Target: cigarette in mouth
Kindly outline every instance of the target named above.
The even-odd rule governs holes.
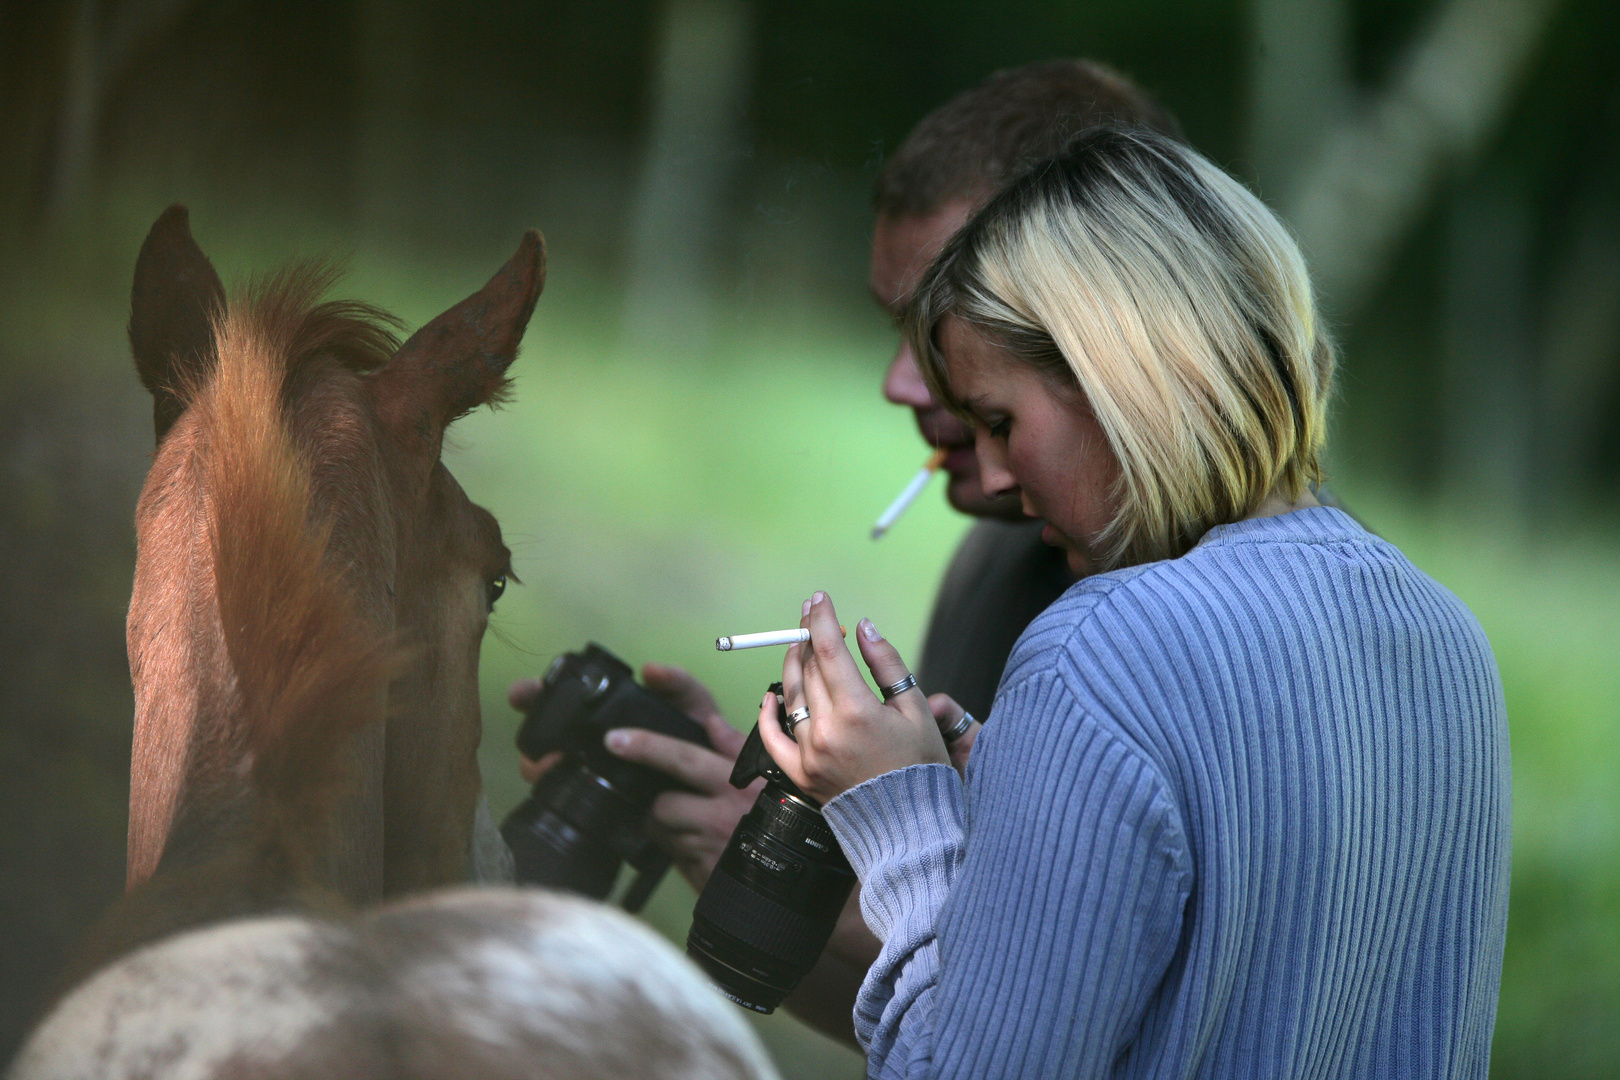
[[[947,454],[946,448],[940,447],[930,456],[923,467],[878,519],[872,529],[871,534],[873,540],[879,539],[887,532],[906,509],[922,492],[932,475],[941,468]]]
[[[793,629],[720,637],[716,639],[715,646],[718,651],[730,651],[777,646],[787,646],[811,641],[809,629],[795,628]],[[840,624],[840,636],[848,636],[845,627]]]

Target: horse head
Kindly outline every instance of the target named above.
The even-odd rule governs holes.
[[[532,230],[487,285],[398,344],[390,317],[365,305],[320,300],[334,276],[317,265],[295,266],[231,298],[190,233],[185,209],[175,205],[154,224],[137,261],[129,331],[138,373],[153,396],[157,447],[137,511],[138,558],[127,629],[136,709],[127,879],[132,887],[166,865],[195,865],[249,826],[270,819],[299,836],[308,874],[353,901],[466,878],[480,780],[475,755],[480,733],[476,666],[487,617],[511,570],[495,518],[469,500],[439,458],[445,430],[455,419],[507,392],[506,374],[544,281],[544,240]]]

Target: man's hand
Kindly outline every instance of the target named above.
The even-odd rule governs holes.
[[[618,757],[665,772],[694,790],[665,792],[652,803],[649,825],[652,832],[670,854],[679,870],[696,891],[701,891],[738,822],[753,804],[763,780],[742,791],[728,784],[733,765],[746,737],[727,724],[710,691],[683,669],[670,665],[646,664],[641,671],[642,685],[701,724],[713,745],[713,750],[643,729],[623,728],[608,732],[604,740],[607,749]],[[524,680],[512,685],[508,698],[515,709],[525,710],[543,687],[539,680]],[[560,753],[551,753],[538,760],[523,759],[520,766],[524,779],[531,784],[560,759]]]
[[[700,893],[742,816],[750,809],[764,783],[762,779],[742,791],[730,786],[729,776],[746,737],[728,725],[709,690],[683,669],[672,665],[646,664],[641,673],[644,686],[700,723],[708,735],[714,750],[642,729],[622,728],[607,733],[605,746],[618,757],[663,771],[694,790],[665,792],[654,801],[650,815],[652,831],[672,856],[678,869],[696,891]]]
[[[750,809],[765,781],[759,780],[743,791],[730,787],[728,776],[746,737],[728,725],[709,691],[685,670],[669,665],[645,664],[640,675],[644,686],[703,725],[715,750],[640,729],[616,729],[603,742],[616,756],[661,770],[681,780],[696,792],[666,792],[654,801],[649,826],[692,887],[700,893],[742,816]],[[857,893],[852,895],[839,919],[822,959],[785,1006],[813,1026],[859,1050],[849,1022],[856,994],[866,970],[881,948],[861,918]],[[540,679],[514,682],[508,696],[514,708],[525,712],[543,686]],[[521,761],[522,776],[531,784],[560,760],[561,752]]]
[[[509,687],[508,700],[513,709],[526,713],[533,702],[539,695],[544,686],[543,680],[535,678],[516,681]],[[520,773],[525,782],[532,785],[562,758],[562,751],[553,751],[536,760],[520,756]]]

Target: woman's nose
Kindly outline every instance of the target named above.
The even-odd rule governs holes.
[[[985,498],[992,499],[1013,492],[1018,486],[1015,478],[1007,466],[1005,448],[999,441],[980,429],[975,436],[975,451],[979,467],[981,484]]]
[[[889,402],[917,409],[930,408],[934,403],[909,342],[902,340],[895,353],[887,370],[883,383],[883,395]]]

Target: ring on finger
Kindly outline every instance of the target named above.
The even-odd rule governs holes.
[[[942,731],[943,740],[948,744],[952,743],[961,738],[976,721],[970,713],[964,711],[963,715],[950,729]]]
[[[887,701],[909,689],[918,686],[914,674],[909,674],[902,679],[894,683],[881,688],[883,700]]]
[[[796,741],[795,727],[809,718],[810,712],[807,706],[801,706],[786,714],[785,729],[787,736]]]

